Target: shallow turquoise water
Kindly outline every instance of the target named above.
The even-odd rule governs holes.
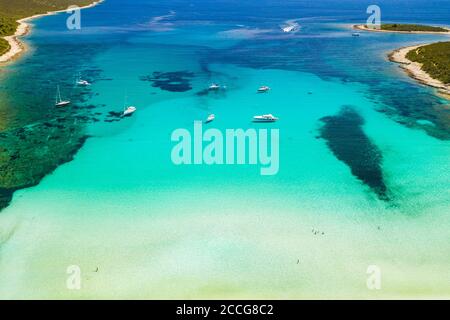
[[[385,60],[385,52],[406,44],[438,39],[434,36],[417,36],[365,34],[359,39],[353,39],[344,24],[360,16],[317,18],[304,21],[305,30],[297,36],[285,38],[277,34],[277,26],[290,17],[280,7],[272,19],[262,19],[268,12],[258,12],[253,20],[244,14],[225,20],[225,11],[197,12],[197,19],[187,18],[182,4],[154,8],[128,20],[118,17],[117,1],[108,1],[102,5],[83,12],[89,26],[74,38],[60,27],[65,16],[52,16],[36,21],[37,27],[30,39],[37,51],[10,68],[17,71],[8,81],[18,83],[39,64],[46,65],[46,54],[58,61],[59,55],[52,51],[58,43],[67,43],[74,49],[81,43],[79,54],[70,66],[62,69],[70,75],[79,70],[92,76],[94,82],[87,100],[79,105],[94,105],[101,121],[84,124],[83,129],[90,137],[72,161],[61,166],[35,187],[16,192],[12,204],[0,214],[2,250],[0,258],[0,297],[179,298],[260,298],[348,297],[371,298],[448,296],[448,266],[450,146],[444,124],[430,111],[445,105],[430,89],[418,86]],[[211,112],[218,118],[208,126],[222,130],[233,128],[278,128],[280,132],[280,172],[274,176],[260,176],[259,167],[246,165],[176,166],[171,162],[171,134],[177,127],[192,130],[193,120],[203,120]],[[356,151],[368,140],[382,154],[380,169],[390,200],[381,199],[361,178],[352,174],[352,167],[337,158],[321,135],[322,118],[339,114],[343,106],[349,106],[363,118],[362,135],[354,144],[354,157],[364,163],[365,157]],[[165,91],[140,78],[157,72],[193,72],[189,83],[192,89],[184,92]],[[83,274],[83,288],[79,291],[66,290],[65,283],[67,265],[80,265]],[[373,292],[366,287],[366,268],[375,263],[383,271],[383,290]],[[139,109],[133,117],[116,122],[104,122],[109,112],[122,110],[125,95]],[[269,125],[253,124],[252,115],[270,112],[280,117],[280,121]],[[214,80],[228,87],[223,94],[197,95]],[[408,125],[418,120],[427,120],[434,124],[437,132]],[[180,12],[161,24],[149,23],[169,10]],[[272,87],[270,94],[257,95],[256,88],[266,83]],[[381,105],[394,108],[393,114],[379,111]],[[258,37],[247,30],[269,30]],[[130,5],[121,9],[135,13],[138,7]],[[354,132],[350,122],[341,131]],[[52,80],[63,72],[55,68]],[[245,32],[235,24],[249,25]],[[347,141],[333,140],[333,144],[339,146]],[[62,56],[60,62],[66,64],[69,58]],[[45,78],[47,74],[35,74],[35,78]],[[436,21],[430,10],[429,21]]]

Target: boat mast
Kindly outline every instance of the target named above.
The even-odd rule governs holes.
[[[60,91],[59,85],[57,85],[57,89],[56,102],[57,104],[61,102],[62,101]]]

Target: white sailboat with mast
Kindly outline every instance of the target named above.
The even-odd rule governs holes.
[[[58,107],[63,107],[68,105],[72,102],[69,100],[63,100],[61,96],[59,84],[57,87],[57,91],[55,101],[55,106]]]
[[[135,113],[137,110],[137,108],[133,106],[127,106],[127,96],[125,96],[124,109],[122,115],[122,117],[128,117]]]

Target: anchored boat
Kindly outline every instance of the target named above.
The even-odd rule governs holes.
[[[269,91],[270,91],[270,87],[266,86],[262,86],[260,87],[259,87],[257,92],[260,93],[265,93]]]
[[[211,91],[215,91],[220,89],[221,88],[220,85],[216,84],[218,83],[214,83],[210,85],[208,89]]]
[[[124,106],[124,110],[122,114],[122,117],[128,117],[135,113],[137,110],[138,109],[134,106],[127,106],[127,96],[125,96]]]
[[[133,106],[128,106],[130,107],[126,107],[123,112],[122,116],[125,117],[130,116],[137,111],[137,108]]]
[[[279,118],[275,117],[271,114],[265,114],[267,115],[262,115],[254,116],[253,121],[254,122],[275,122],[279,120]]]
[[[57,91],[55,101],[55,106],[58,107],[63,107],[68,105],[72,102],[68,100],[63,100],[61,96],[59,85],[57,87]]]
[[[214,114],[210,114],[205,121],[205,123],[209,123],[213,121],[214,119],[215,121],[215,116]]]
[[[81,78],[81,74],[79,74],[77,80],[76,79],[76,84],[80,86],[89,86],[92,84],[90,83],[86,80],[84,80]]]

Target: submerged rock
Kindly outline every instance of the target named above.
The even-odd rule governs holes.
[[[166,91],[175,92],[184,92],[188,91],[192,89],[190,82],[190,79],[194,78],[194,73],[186,71],[178,71],[176,72],[155,72],[150,76],[144,76],[140,77],[140,81],[145,81],[152,82],[152,86]]]

